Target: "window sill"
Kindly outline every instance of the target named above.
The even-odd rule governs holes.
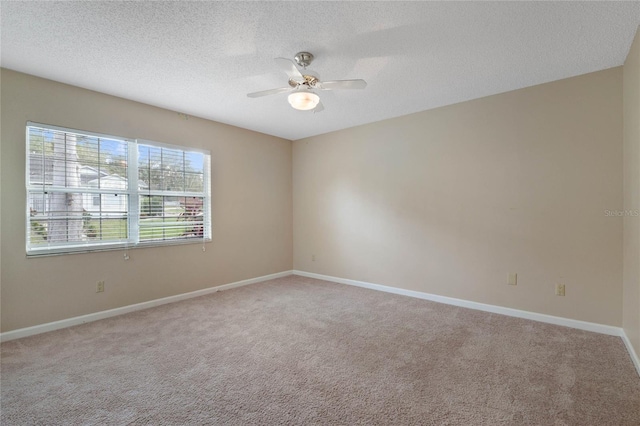
[[[121,243],[115,244],[94,245],[90,247],[80,246],[52,249],[34,249],[30,252],[26,253],[26,258],[35,258],[55,256],[92,253],[111,251],[126,251],[147,248],[152,248],[185,245],[192,245],[212,242],[212,238],[200,239],[202,238],[192,239],[184,240],[184,239],[172,241],[173,240],[165,240],[161,242],[154,241],[146,242],[142,242],[135,245],[130,244],[126,245]]]

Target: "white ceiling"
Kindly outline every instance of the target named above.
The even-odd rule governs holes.
[[[1,2],[1,63],[3,67],[292,140],[621,65],[625,59],[640,21],[640,2],[526,2],[258,2]],[[319,94],[326,110],[316,114],[291,109],[284,94],[255,99],[247,98],[246,93],[286,86],[287,77],[272,60],[276,57],[291,57],[300,50],[308,50],[317,57],[310,68],[324,80],[363,78],[369,83],[364,91],[324,91]]]

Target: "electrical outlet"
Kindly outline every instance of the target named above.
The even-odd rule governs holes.
[[[511,285],[516,286],[517,284],[517,273],[510,273],[508,276],[508,285]]]
[[[563,284],[556,284],[555,295],[560,296],[565,296],[565,285]]]
[[[311,257],[312,262],[313,261],[316,261],[316,257],[314,253]]]
[[[103,281],[98,281],[97,284],[96,291],[97,293],[104,292],[104,288],[105,282]]]

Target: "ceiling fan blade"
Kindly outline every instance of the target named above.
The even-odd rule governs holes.
[[[314,107],[313,112],[314,114],[320,112],[324,110],[324,106],[323,106],[322,102],[319,102],[315,108]]]
[[[266,90],[247,94],[247,97],[254,98],[260,97],[277,94],[287,92],[292,90],[292,88],[290,87],[282,87],[284,88],[279,88]]]
[[[289,59],[285,58],[275,58],[276,63],[285,71],[290,78],[302,79],[303,77],[301,73],[296,66],[294,62]]]
[[[364,89],[367,85],[366,81],[359,79],[355,79],[353,80],[343,80],[327,81],[319,83],[319,88],[322,90],[349,89]]]

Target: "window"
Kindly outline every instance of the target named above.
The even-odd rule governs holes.
[[[27,123],[27,255],[39,255],[151,245],[182,243],[211,239],[209,186],[210,176],[210,154],[205,151],[161,144],[148,141],[137,141],[33,123]]]
[[[205,229],[204,210],[206,198],[204,192],[206,155],[199,152],[190,152],[179,149],[145,143],[138,144],[138,180],[140,184],[139,193],[139,241],[157,241],[172,240],[176,238],[203,238]]]

